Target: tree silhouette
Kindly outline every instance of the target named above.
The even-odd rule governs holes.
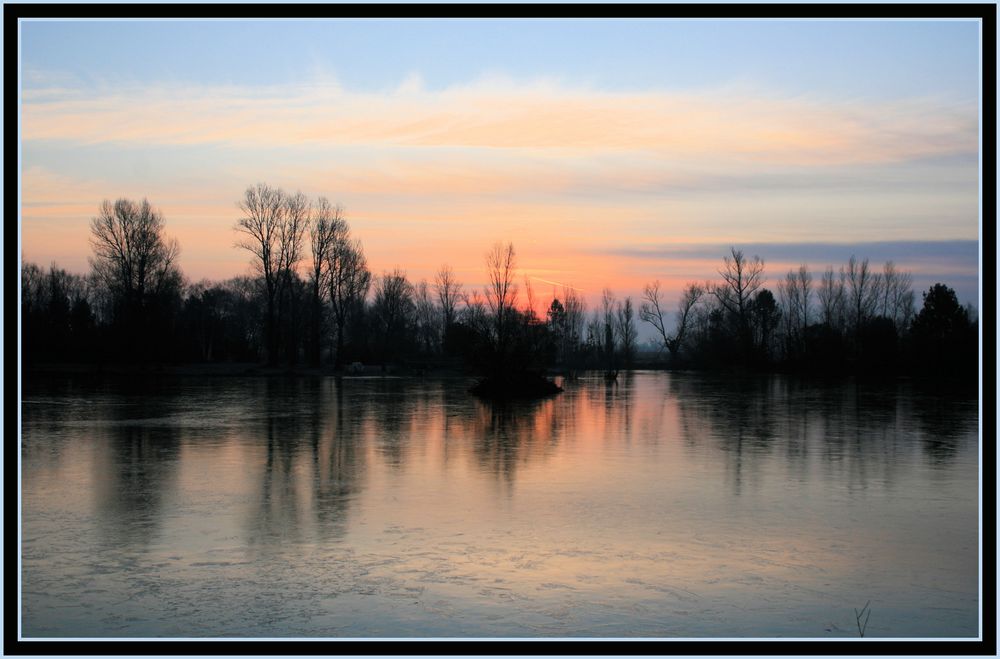
[[[845,329],[846,307],[845,273],[841,268],[839,279],[835,274],[832,266],[829,266],[823,274],[817,294],[820,305],[820,311],[822,322],[832,330],[839,333]]]
[[[966,309],[960,305],[954,290],[938,282],[924,294],[922,308],[913,321],[912,330],[915,363],[920,370],[942,375],[972,375],[977,367],[977,342],[975,328]]]
[[[805,349],[805,342],[810,314],[810,300],[812,293],[812,276],[806,265],[802,264],[797,270],[790,270],[787,274],[785,280],[778,283],[778,291],[784,324],[784,338],[786,355],[794,359],[800,359]]]
[[[303,236],[308,222],[308,204],[301,193],[291,196],[286,195],[281,189],[273,188],[263,183],[259,183],[254,186],[248,187],[243,199],[236,204],[244,215],[237,222],[235,229],[245,237],[237,241],[236,246],[248,250],[253,256],[253,267],[262,277],[266,302],[265,331],[268,364],[277,364],[279,345],[279,325],[281,306],[291,282],[292,274],[301,254]]]
[[[435,277],[434,289],[437,295],[442,315],[443,328],[445,332],[449,326],[456,321],[457,307],[458,303],[462,298],[462,284],[456,280],[451,267],[446,264],[441,266]]]
[[[167,328],[156,320],[162,320],[164,299],[169,294],[179,295],[182,283],[181,275],[176,263],[180,248],[176,239],[167,239],[164,234],[165,221],[163,215],[152,207],[146,199],[136,202],[122,198],[113,203],[106,200],[102,203],[99,215],[91,219],[91,244],[93,252],[90,262],[95,277],[105,288],[112,306],[111,313],[117,332],[119,355],[132,359],[141,359],[152,356],[151,352],[162,345],[163,333]]]
[[[712,292],[721,306],[735,322],[737,335],[741,343],[743,357],[750,356],[753,345],[750,314],[753,295],[763,284],[764,263],[757,255],[748,260],[741,250],[731,247],[731,256],[724,257],[724,266],[719,272],[723,279],[723,283],[713,287]]]
[[[329,268],[329,285],[331,305],[336,327],[336,338],[335,363],[338,367],[344,364],[345,331],[349,322],[358,317],[371,284],[372,279],[360,240],[351,241],[348,234],[344,234],[331,245],[328,258]]]
[[[616,309],[615,329],[620,343],[623,361],[626,368],[631,367],[635,353],[637,337],[637,331],[634,318],[634,309],[631,297],[626,297],[624,301],[617,304]]]
[[[415,331],[422,351],[426,356],[436,352],[439,333],[438,328],[437,311],[435,307],[428,283],[424,278],[414,288],[415,322]]]
[[[329,251],[347,231],[347,224],[343,217],[343,209],[339,206],[334,206],[324,197],[319,197],[314,208],[314,215],[310,224],[310,250],[312,259],[309,276],[311,308],[310,321],[310,361],[313,366],[320,366],[323,326],[323,316],[324,304],[330,273]]]
[[[771,357],[775,331],[780,321],[781,311],[773,295],[770,290],[764,288],[759,290],[753,299],[751,307],[751,315],[755,344],[759,352],[759,356],[765,363],[769,361]]]
[[[403,341],[407,339],[406,333],[415,309],[413,298],[414,288],[399,268],[390,273],[385,273],[376,281],[372,312],[377,324],[377,331],[381,338],[381,353],[383,361],[394,358],[401,350]]]
[[[846,290],[852,330],[855,336],[856,350],[860,349],[859,335],[865,323],[874,317],[881,294],[881,276],[870,269],[868,258],[863,259],[860,263],[852,254],[845,272],[847,286]]]
[[[912,275],[908,272],[902,272],[896,269],[895,264],[891,261],[887,261],[884,266],[881,278],[881,297],[878,314],[892,320],[898,330],[908,327],[914,315],[914,295],[912,289]]]
[[[651,324],[660,336],[663,346],[668,349],[672,361],[676,362],[678,354],[691,322],[695,307],[704,294],[706,287],[695,283],[687,284],[678,303],[676,327],[674,333],[668,334],[662,304],[660,289],[661,284],[658,280],[644,286],[644,301],[640,307],[640,319]]]
[[[515,252],[512,242],[504,245],[498,241],[486,255],[488,283],[484,291],[487,305],[493,320],[493,338],[495,342],[497,358],[502,361],[505,357],[509,343],[518,290],[514,280],[516,267]]]
[[[610,289],[605,288],[602,293],[602,307],[601,312],[603,337],[602,342],[602,354],[605,362],[606,376],[610,378],[617,377],[618,365],[617,359],[616,322],[616,302],[614,294]]]

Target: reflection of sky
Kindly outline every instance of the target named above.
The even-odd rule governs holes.
[[[872,636],[970,636],[976,633],[977,448],[976,399],[905,381],[882,384],[638,372],[611,386],[598,376],[575,380],[556,398],[504,407],[472,399],[462,378],[178,379],[138,393],[133,382],[108,382],[102,395],[61,383],[33,382],[24,429],[24,597],[26,633],[173,636],[303,636],[603,635],[851,637],[852,608],[872,599]]]
[[[375,272],[400,266],[418,280],[448,261],[467,285],[483,280],[483,253],[496,239],[513,240],[527,275],[575,285],[595,300],[604,285],[637,297],[644,282],[660,277],[672,297],[683,283],[669,276],[682,265],[635,252],[670,242],[718,245],[786,242],[810,248],[776,257],[775,268],[806,260],[817,270],[846,261],[842,249],[823,244],[866,243],[873,248],[858,255],[914,269],[917,282],[941,270],[918,271],[928,262],[950,261],[949,282],[966,301],[978,296],[976,258],[955,259],[948,245],[978,239],[978,26],[975,22],[559,21],[356,21],[26,22],[22,27],[22,209],[24,258],[86,270],[88,221],[104,197],[147,197],[162,210],[183,248],[181,264],[190,279],[227,277],[247,271],[247,256],[233,249],[236,202],[247,185],[261,181],[341,202]],[[691,279],[712,277],[724,250],[708,256]],[[941,255],[908,251],[915,243],[943,246]]]

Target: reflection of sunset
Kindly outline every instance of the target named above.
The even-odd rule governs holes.
[[[330,378],[186,380],[160,386],[156,405],[139,411],[134,393],[112,385],[95,404],[60,406],[34,391],[25,429],[26,537],[31,538],[72,516],[70,531],[93,520],[98,533],[74,531],[75,542],[105,548],[77,565],[110,564],[133,551],[160,563],[164,581],[181,580],[187,590],[224,582],[230,596],[256,602],[245,590],[281,577],[276,592],[298,583],[282,607],[309,606],[354,629],[369,630],[399,602],[428,626],[440,616],[484,632],[493,616],[502,616],[507,634],[754,635],[760,625],[811,636],[816,617],[840,620],[862,587],[888,602],[926,602],[931,590],[910,591],[914,573],[950,579],[955,593],[934,596],[952,608],[950,624],[969,624],[958,599],[975,591],[975,560],[960,569],[943,557],[975,550],[975,506],[964,473],[975,468],[975,401],[936,401],[911,384],[832,386],[777,377],[728,380],[702,374],[634,372],[612,385],[592,376],[565,383],[566,392],[543,401],[497,405],[470,398],[463,378]],[[929,474],[937,479],[931,506],[918,484]],[[47,573],[39,559],[29,551],[34,576]],[[801,620],[786,617],[789,601],[804,612]],[[944,503],[970,494],[972,507]],[[872,569],[859,571],[855,555],[861,552]],[[906,624],[883,610],[882,624]],[[280,567],[259,570],[256,563],[275,560]],[[104,596],[89,595],[101,610]]]
[[[324,17],[269,20],[41,19],[16,5],[17,128],[20,369],[18,640],[173,639],[846,639],[866,635],[853,611],[868,609],[874,638],[982,639],[978,358],[981,362],[982,201],[983,39],[991,25],[988,11],[944,19],[746,20]]]

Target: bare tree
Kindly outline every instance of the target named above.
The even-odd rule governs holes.
[[[616,331],[621,347],[622,356],[626,367],[630,366],[635,353],[637,333],[635,322],[635,316],[634,309],[631,297],[626,297],[623,302],[618,303],[616,307]]]
[[[832,266],[828,266],[822,277],[817,293],[822,321],[837,332],[843,332],[845,328],[846,304],[845,275],[842,269],[839,278],[836,277]]]
[[[367,295],[372,279],[363,250],[362,243],[358,240],[351,242],[346,232],[331,245],[328,258],[329,268],[329,285],[331,304],[336,331],[335,364],[339,367],[343,362],[344,340],[345,328],[352,315],[357,313]]]
[[[484,335],[491,331],[491,325],[484,300],[478,291],[474,290],[469,294],[463,295],[463,299],[465,306],[462,312],[462,319],[465,324],[474,329],[479,333]]]
[[[809,320],[810,300],[812,293],[812,276],[805,263],[796,270],[790,270],[787,274],[784,281],[778,284],[779,299],[783,310],[784,331],[787,352],[794,352],[803,350]]]
[[[407,279],[405,273],[397,268],[392,273],[384,273],[376,282],[372,308],[382,340],[382,360],[394,358],[396,352],[395,348],[403,337],[403,333],[414,309],[413,294],[414,290],[412,285]]]
[[[443,326],[444,330],[456,320],[457,305],[462,296],[462,284],[456,280],[452,268],[445,263],[436,274],[434,287],[439,303],[443,318]]]
[[[712,292],[724,308],[742,320],[746,318],[750,301],[753,295],[762,284],[764,265],[762,260],[756,256],[751,260],[745,258],[742,251],[731,248],[731,256],[724,257],[724,267],[718,272],[723,278],[723,285],[713,287]]]
[[[310,223],[311,204],[305,195],[300,192],[284,195],[285,203],[285,217],[286,221],[279,225],[279,243],[281,258],[281,273],[286,279],[291,277],[302,256],[304,237]]]
[[[602,292],[602,306],[601,313],[603,337],[603,344],[602,348],[607,367],[608,374],[617,373],[617,367],[616,356],[617,350],[615,328],[616,323],[615,312],[616,300],[613,292],[606,287]]]
[[[165,222],[162,214],[151,207],[147,199],[137,202],[122,198],[112,203],[106,199],[102,204],[99,215],[91,219],[91,244],[93,251],[90,263],[97,278],[126,309],[132,312],[140,312],[150,296],[160,293],[166,286],[179,283],[180,277],[176,264],[180,249],[176,239],[167,239],[163,233]]]
[[[599,309],[594,309],[593,314],[586,324],[586,346],[589,353],[599,357],[603,352],[604,333],[601,313]]]
[[[661,285],[658,279],[653,282],[645,284],[643,292],[644,299],[640,306],[639,315],[641,320],[652,325],[659,335],[664,347],[669,349],[669,338],[666,328],[666,321],[664,317],[665,310],[661,300]]]
[[[799,304],[797,312],[800,322],[801,333],[804,336],[809,323],[809,315],[811,307],[812,287],[812,275],[805,264],[801,264],[798,270],[796,278],[798,293],[797,297]]]
[[[437,319],[438,315],[427,281],[424,279],[419,282],[415,289],[414,295],[416,328],[424,354],[430,354],[436,350],[437,337],[439,336]]]
[[[576,354],[583,339],[585,304],[584,300],[570,287],[564,285],[562,293],[564,303],[557,298],[553,299],[547,312],[548,322],[556,342],[558,362],[565,364]]]
[[[671,334],[667,333],[661,297],[660,283],[658,280],[644,286],[644,300],[641,304],[639,313],[640,319],[651,324],[660,336],[663,346],[668,349],[672,359],[676,358],[691,322],[694,308],[705,293],[707,287],[696,283],[687,284],[678,303],[676,323],[676,330]]]
[[[860,262],[852,255],[847,266],[846,270],[842,269],[846,277],[848,305],[853,330],[856,336],[863,325],[875,315],[881,293],[881,277],[870,269],[869,262],[867,258]]]
[[[570,287],[564,287],[563,292],[565,319],[565,328],[564,339],[565,345],[563,355],[576,352],[584,339],[584,329],[586,309],[586,301]]]
[[[907,328],[914,314],[914,294],[912,290],[912,273],[898,271],[892,261],[887,261],[883,268],[880,307],[879,314],[892,320],[898,330],[902,331]]]
[[[305,235],[309,227],[311,211],[311,204],[304,194],[299,192],[285,196],[286,214],[286,222],[282,225],[280,234],[280,244],[283,248],[284,266],[280,273],[284,280],[279,295],[279,318],[288,320],[279,326],[285,332],[286,344],[286,354],[290,363],[294,365],[297,361],[299,338],[304,333],[300,327],[302,301],[305,296],[305,285],[299,278],[297,272],[297,264],[302,259]]]
[[[487,304],[494,323],[494,337],[500,358],[505,354],[509,337],[511,320],[515,307],[517,295],[517,286],[514,282],[516,265],[514,248],[511,242],[506,245],[498,242],[486,255],[487,273],[489,282],[484,291]]]
[[[106,300],[104,314],[111,319],[116,333],[115,344],[119,354],[130,359],[145,359],[154,357],[168,341],[166,321],[169,304],[167,298],[172,294],[179,297],[183,279],[176,263],[180,250],[177,240],[164,237],[164,216],[152,208],[147,200],[136,202],[126,199],[119,199],[113,203],[104,200],[98,216],[91,219],[91,245],[94,253],[90,260],[93,280],[98,281],[103,292],[100,296]]]
[[[524,284],[527,301],[527,307],[524,316],[525,322],[531,322],[537,319],[537,315],[535,309],[535,300],[532,285],[531,287],[530,278],[525,274],[524,280]]]
[[[790,356],[798,350],[800,346],[798,325],[796,311],[799,305],[797,283],[795,271],[789,271],[784,280],[779,282],[777,287],[779,304],[784,311],[783,318],[783,330],[786,355]]]
[[[323,330],[323,302],[329,282],[329,252],[333,245],[343,236],[347,234],[347,224],[343,217],[343,209],[339,206],[334,206],[324,197],[320,197],[314,207],[314,213],[310,227],[310,249],[312,257],[309,278],[312,305],[311,326],[310,361],[315,366],[320,365],[321,353],[321,342]]]
[[[45,306],[45,275],[41,268],[35,263],[23,263],[21,270],[21,287],[20,291],[22,314],[22,324],[34,309]],[[28,338],[26,332],[22,332],[22,342]]]
[[[743,252],[732,247],[730,256],[724,257],[724,267],[718,272],[723,278],[723,284],[712,287],[712,292],[720,304],[736,321],[738,334],[743,345],[745,354],[749,353],[753,343],[750,319],[751,303],[754,294],[763,284],[764,262],[757,256],[747,260]]]
[[[243,236],[235,245],[252,253],[254,269],[262,276],[266,302],[266,322],[265,329],[268,363],[277,363],[279,340],[280,308],[290,284],[296,265],[301,258],[302,242],[308,219],[308,202],[301,193],[291,196],[287,195],[280,189],[260,183],[247,188],[244,198],[236,204],[243,214],[234,228]]]

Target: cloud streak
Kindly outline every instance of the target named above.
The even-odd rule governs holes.
[[[475,148],[554,152],[588,157],[594,153],[640,152],[675,157],[726,157],[739,161],[794,165],[867,164],[974,153],[977,148],[977,108],[932,98],[871,102],[783,96],[742,86],[700,92],[614,92],[542,82],[518,83],[503,79],[485,79],[472,84],[428,92],[412,81],[382,93],[345,90],[330,82],[259,89],[155,86],[126,89],[97,89],[87,96],[44,88],[27,91],[23,100],[23,135],[25,140],[60,140],[81,143],[319,145],[334,146],[359,145],[421,149]]]
[[[916,241],[896,241],[840,242],[785,242],[724,244],[720,243],[684,243],[643,245],[600,250],[601,253],[630,258],[661,260],[695,260],[716,258],[720,259],[729,253],[730,247],[735,247],[748,256],[759,256],[766,261],[771,260],[783,262],[816,262],[821,261],[833,263],[846,262],[852,255],[880,262],[888,260],[899,262],[924,262],[930,260],[952,263],[967,267],[978,267],[979,241],[969,240]]]
[[[228,277],[245,271],[246,259],[232,248],[235,203],[247,185],[260,181],[344,203],[353,232],[363,240],[375,272],[400,265],[415,279],[429,277],[445,261],[471,286],[483,278],[483,253],[495,240],[513,240],[526,271],[591,292],[609,286],[625,296],[658,277],[674,292],[687,280],[713,276],[731,241],[742,241],[746,251],[759,250],[773,274],[784,261],[840,264],[854,252],[878,262],[918,263],[932,271],[969,272],[967,253],[976,233],[978,169],[977,108],[937,97],[872,102],[784,95],[743,85],[693,92],[613,92],[550,81],[518,82],[496,77],[432,92],[415,76],[396,88],[378,92],[345,90],[330,80],[268,88],[171,86],[73,88],[64,80],[32,87],[23,94],[23,239],[27,258],[85,264],[87,224],[103,198],[146,197],[167,216],[168,232],[182,241],[182,266],[192,279]]]

